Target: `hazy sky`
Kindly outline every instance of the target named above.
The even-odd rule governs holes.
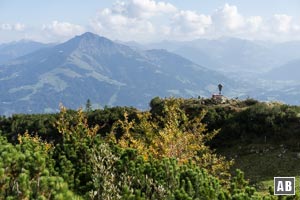
[[[111,39],[115,39],[127,41],[134,40],[140,42],[148,42],[168,39],[175,40],[190,40],[198,38],[212,38],[225,36],[252,39],[281,41],[290,40],[300,40],[300,0],[230,0],[226,1],[218,0],[164,0],[160,1],[148,0],[68,0],[0,0],[0,43],[23,39],[31,39],[46,42],[54,42],[63,41],[81,33],[89,31],[105,36]]]

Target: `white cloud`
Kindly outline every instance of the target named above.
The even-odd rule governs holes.
[[[197,12],[187,10],[185,11],[179,11],[173,18],[171,26],[171,33],[175,36],[181,36],[189,38],[192,37],[198,37],[204,35],[209,27],[212,23],[211,17],[206,15],[195,13]]]
[[[98,33],[105,36],[115,39],[132,40],[145,40],[153,35],[156,31],[155,25],[151,21],[149,18],[159,13],[158,11],[165,13],[172,12],[173,5],[161,2],[156,3],[155,1],[149,0],[132,0],[128,2],[119,1],[113,5],[111,9],[107,8],[102,10],[98,12],[95,18],[91,21],[91,25],[94,30]]]
[[[260,16],[252,16],[247,19],[246,20],[247,26],[249,29],[249,31],[253,33],[254,32],[256,32],[262,29],[263,23],[263,18]]]
[[[120,14],[116,14],[112,13],[112,11],[108,9],[105,9],[97,14],[96,18],[91,22],[93,29],[100,34],[102,34],[106,36],[112,36],[110,37],[116,36],[116,40],[118,38],[129,39],[134,36],[136,40],[137,39],[141,39],[145,37],[149,37],[150,34],[154,32],[154,28],[153,24],[149,21],[136,18],[131,18]]]
[[[0,28],[1,26],[1,30],[12,30],[12,26],[9,24],[1,24]]]
[[[177,9],[175,6],[169,3],[163,2],[161,1],[157,2],[153,0],[130,0],[126,2],[122,1],[117,1],[112,10],[119,14],[125,15],[131,18],[149,18],[158,14],[172,13],[176,11]]]
[[[278,15],[280,14],[275,14],[273,17],[273,27],[276,31],[280,32],[287,33],[291,31],[293,25],[292,24],[292,18],[293,20],[292,16],[289,16],[284,14]]]
[[[235,37],[239,37],[249,39],[257,39],[286,40],[290,38],[300,38],[300,21],[296,22],[292,16],[282,14],[271,16],[268,19],[261,16],[245,16],[239,11],[237,6],[226,4],[222,7],[218,8],[210,14],[204,14],[197,11],[189,10],[181,10],[168,2],[149,0],[122,0],[116,2],[112,7],[100,10],[94,19],[91,23],[91,27],[98,33],[114,39],[146,41],[153,40],[172,39],[189,40],[202,37],[209,38],[224,36]]]
[[[109,8],[104,8],[98,11],[87,27],[68,22],[56,21],[43,25],[42,29],[31,26],[28,27],[21,23],[10,24],[6,23],[0,24],[0,32],[5,32],[10,31],[23,36],[34,37],[44,41],[60,41],[65,40],[89,30],[112,39],[125,40],[134,40],[144,42],[167,39],[174,40],[190,40],[200,38],[214,38],[222,36],[239,37],[249,39],[262,39],[281,40],[300,39],[300,20],[296,19],[289,15],[283,14],[278,14],[268,17],[243,15],[235,5],[225,4],[215,10],[211,13],[203,13],[193,10],[183,10],[168,2],[168,0],[118,0]]]
[[[283,14],[277,14],[265,19],[261,16],[250,16],[246,17],[239,13],[238,8],[233,5],[225,4],[224,7],[217,9],[211,16],[212,20],[212,24],[210,28],[209,34],[217,37],[222,36],[239,37],[248,39],[252,39],[282,41],[293,39],[300,39],[299,32],[300,34],[300,21],[298,22],[295,21],[292,16],[287,15]]]
[[[245,26],[245,20],[243,16],[239,13],[237,8],[236,6],[232,6],[228,4],[225,4],[225,6],[216,10],[215,11],[212,15],[212,19],[215,31],[236,31],[240,29]]]
[[[267,20],[266,21],[265,19],[266,23],[263,23],[264,27],[263,31],[260,32],[263,39],[268,39],[276,41],[287,41],[292,39],[293,40],[299,40],[300,38],[300,22],[299,20],[295,20],[292,16],[284,14],[274,14],[272,17]]]
[[[75,36],[76,35],[81,34],[85,32],[85,28],[79,25],[68,23],[70,22],[62,22],[54,21],[50,24],[47,24],[43,25],[42,29],[46,34],[54,36],[62,37],[62,38]]]
[[[7,31],[23,31],[25,29],[25,25],[21,23],[12,24],[6,23],[2,24],[0,24],[0,30]]]
[[[224,7],[218,9],[210,15],[206,15],[192,10],[180,10],[173,5],[162,1],[157,2],[153,0],[129,0],[127,1],[118,1],[110,8],[106,8],[99,11],[94,19],[91,23],[92,28],[99,34],[115,39],[128,40],[143,40],[168,39],[178,39],[182,40],[193,39],[201,37],[219,36],[234,33],[234,34],[242,32],[245,26],[249,25],[253,31],[259,28],[259,18],[252,18],[247,21],[238,11],[236,6],[225,4]]]
[[[25,25],[21,23],[18,23],[14,24],[14,30],[19,31],[23,31],[25,29]]]
[[[130,0],[128,1],[117,1],[112,8],[106,8],[98,12],[97,15],[91,23],[92,28],[99,34],[115,39],[130,40],[146,40],[168,38],[178,38],[186,35],[185,39],[191,38],[205,34],[207,29],[211,23],[211,17],[188,10],[180,10],[173,5],[162,1],[146,0]]]
[[[235,37],[239,37],[249,39],[258,39],[285,40],[291,38],[300,38],[300,21],[296,22],[292,17],[284,14],[271,16],[268,19],[261,16],[245,16],[239,12],[238,7],[234,5],[225,4],[224,6],[217,9],[210,14],[204,14],[197,11],[189,10],[181,10],[173,5],[162,1],[146,0],[123,0],[117,2],[110,8],[106,8],[99,11],[96,16],[91,22],[91,26],[93,30],[100,34],[113,39],[145,41],[154,40],[171,39],[187,40],[196,39],[201,37],[208,38],[212,38],[224,36]]]

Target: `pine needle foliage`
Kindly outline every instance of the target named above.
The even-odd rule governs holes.
[[[112,130],[108,138],[110,141],[114,142],[123,148],[134,148],[147,160],[150,156],[157,159],[170,158],[174,158],[181,164],[188,163],[189,161],[193,162],[206,169],[212,174],[224,178],[230,176],[229,169],[232,164],[232,161],[227,161],[224,157],[216,155],[209,147],[207,144],[218,132],[217,130],[210,132],[207,131],[205,124],[201,122],[205,115],[204,111],[200,113],[195,118],[189,119],[186,113],[181,108],[181,104],[184,102],[180,99],[170,98],[164,100],[164,104],[162,114],[154,117],[150,112],[141,112],[137,114],[137,119],[129,121],[127,114],[125,112],[123,120],[119,120],[113,124]],[[121,133],[122,136],[119,139],[115,136]]]
[[[0,137],[0,199],[19,199],[23,200],[32,199],[81,199],[68,189],[68,185],[62,178],[56,175],[54,168],[55,161],[51,158],[51,153],[53,149],[51,144],[44,142],[37,136],[31,136],[26,132],[23,136],[19,135],[18,140],[20,144],[13,145],[1,136]]]
[[[56,166],[58,170],[60,175],[67,181],[71,189],[76,189],[78,194],[82,195],[93,188],[93,184],[91,175],[92,173],[92,167],[89,162],[90,158],[90,150],[96,140],[96,134],[99,128],[98,125],[91,128],[88,125],[86,116],[82,109],[80,109],[74,114],[70,114],[65,107],[61,106],[59,118],[55,125],[57,129],[62,135],[62,139],[61,143],[57,144],[55,149],[54,156],[55,160],[57,161]]]

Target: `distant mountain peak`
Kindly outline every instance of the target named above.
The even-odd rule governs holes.
[[[64,43],[62,43],[56,46],[55,49],[66,53],[70,53],[76,50],[81,50],[91,52],[97,52],[102,49],[114,47],[114,42],[106,38],[90,32],[87,32],[72,38]]]
[[[105,37],[103,37],[91,32],[87,32],[85,33],[84,33],[81,35],[75,37],[74,39],[76,39],[88,41],[106,41],[112,43],[114,42],[109,39]]]
[[[69,40],[68,42],[74,43],[74,44],[76,43],[82,47],[86,47],[97,46],[110,46],[114,44],[114,42],[107,38],[103,37],[91,32],[86,32],[81,35],[77,36],[76,37]]]
[[[88,32],[57,45],[49,48],[45,48],[19,58],[1,66],[0,81],[1,86],[0,91],[1,95],[0,100],[0,113],[32,112],[55,111],[60,102],[63,102],[67,107],[74,108],[78,107],[89,98],[102,105],[118,105],[135,106],[141,108],[148,108],[145,102],[149,102],[154,96],[178,96],[189,97],[201,95],[202,96],[207,96],[211,93],[209,87],[221,81],[233,87],[235,83],[224,76],[195,64],[184,58],[164,50],[156,50],[146,51],[132,48],[123,44],[116,43],[104,37]]]
[[[96,38],[100,37],[100,36],[94,33],[90,32],[86,32],[76,37],[85,38]]]

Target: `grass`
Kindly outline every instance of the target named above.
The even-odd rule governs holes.
[[[256,187],[259,194],[269,194],[269,186],[273,187],[274,183],[273,181],[274,177],[296,177],[296,193],[300,193],[300,158],[298,154],[300,151],[284,145],[258,144],[250,144],[248,145],[238,145],[225,149],[220,150],[219,153],[225,155],[229,158],[233,158],[235,162],[233,169],[238,168],[245,172],[245,178],[249,180],[250,184]]]
[[[270,194],[269,189],[269,187],[274,187],[274,179],[269,179],[271,180],[267,180],[259,182],[255,184],[257,190],[257,194],[263,196],[268,195],[266,194]],[[300,176],[295,176],[295,191],[296,199],[300,199],[296,197],[299,197],[300,195]]]

